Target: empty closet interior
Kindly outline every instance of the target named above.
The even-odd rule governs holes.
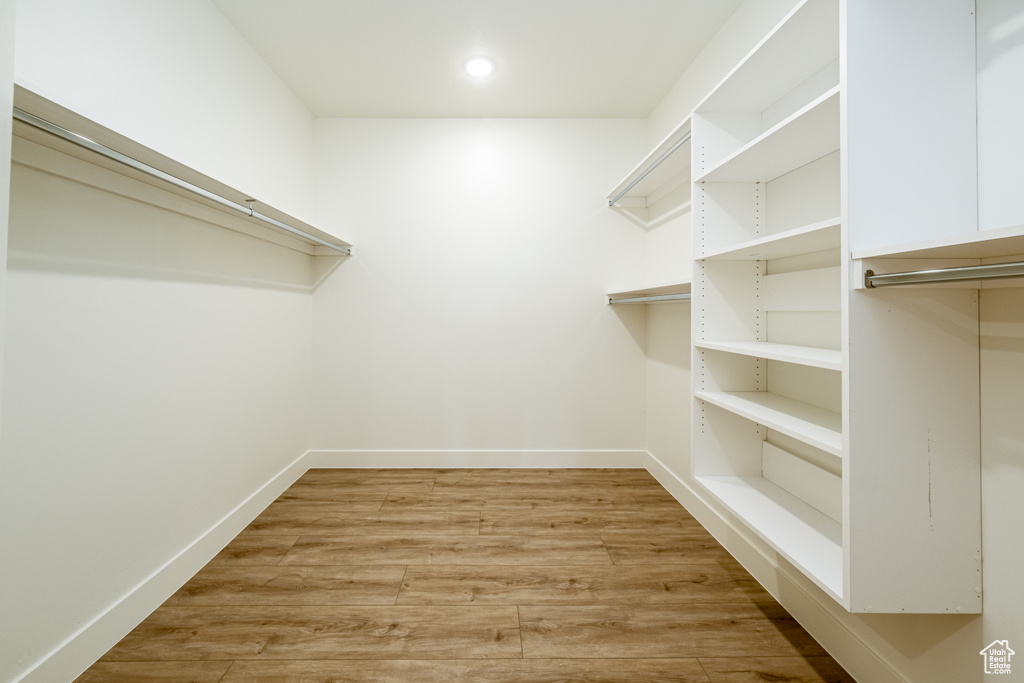
[[[1019,581],[1024,435],[1019,417],[1024,376],[1024,215],[1019,200],[1023,135],[1024,11],[1014,0],[878,3],[861,0],[745,0],[723,15],[717,32],[646,116],[319,116],[309,110],[210,0],[139,7],[119,1],[94,14],[55,0],[36,7],[20,1],[9,21],[11,133],[0,474],[0,537],[18,560],[7,568],[0,612],[21,615],[0,625],[0,680],[55,680],[92,662],[185,581],[309,467],[631,467],[648,469],[853,675],[866,680],[981,680],[980,650],[997,638],[1015,639],[1024,597]],[[104,11],[115,11],[133,26],[134,66],[104,39],[118,32]]]

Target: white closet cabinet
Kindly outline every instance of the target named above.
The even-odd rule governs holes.
[[[981,612],[980,484],[977,295],[971,290],[867,291],[858,286],[850,252],[977,229],[974,117],[974,17],[969,3],[808,0],[801,3],[695,108],[692,117],[694,407],[692,468],[695,480],[754,533],[844,607],[853,612]]]

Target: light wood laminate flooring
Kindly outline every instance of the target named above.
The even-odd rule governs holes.
[[[645,470],[364,470],[314,469],[305,474],[189,582],[78,679],[80,683],[220,682],[532,682],[839,683],[853,680]]]

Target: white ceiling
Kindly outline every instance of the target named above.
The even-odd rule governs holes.
[[[286,0],[211,0],[316,117],[647,117],[742,0]],[[478,82],[462,72],[461,64],[472,55],[487,55],[498,63],[495,75]]]

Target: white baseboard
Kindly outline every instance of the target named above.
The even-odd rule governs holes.
[[[743,524],[711,499],[679,477],[652,454],[647,453],[646,468],[750,573],[856,680],[874,683],[906,683],[906,679],[850,626],[855,618],[793,567],[778,557],[773,550],[746,529]]]
[[[308,469],[304,454],[282,470],[228,514],[156,571],[80,629],[16,679],[13,683],[48,683],[73,680],[126,635],[202,568],[260,513]]]
[[[312,450],[307,455],[307,465],[311,468],[551,468],[645,468],[647,452],[643,450]]]

